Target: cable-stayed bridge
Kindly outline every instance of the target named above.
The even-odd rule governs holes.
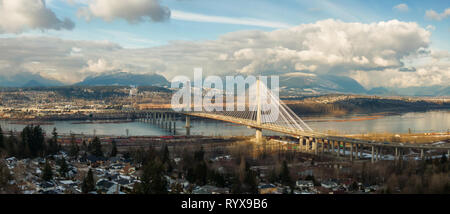
[[[163,109],[137,112],[139,118],[150,122],[162,124],[164,128],[169,129],[169,131],[176,130],[175,125],[174,118],[176,114],[184,115],[186,122],[186,134],[190,135],[191,124],[190,123],[190,117],[197,117],[233,123],[246,126],[255,130],[255,139],[257,143],[263,143],[264,139],[262,134],[262,130],[266,130],[281,133],[295,137],[299,139],[298,143],[301,151],[316,154],[332,153],[338,156],[349,156],[351,160],[362,158],[364,151],[370,151],[370,157],[373,162],[379,159],[383,153],[388,153],[393,155],[395,159],[401,159],[407,150],[409,151],[414,150],[420,154],[420,159],[426,156],[425,152],[431,150],[437,150],[445,152],[450,156],[450,147],[446,147],[426,145],[408,144],[381,142],[368,141],[338,136],[334,136],[312,130],[305,122],[286,105],[263,83],[258,80],[235,99],[230,103],[216,102],[206,104],[202,103],[201,110],[187,111],[178,111]],[[217,96],[215,101],[218,101]]]

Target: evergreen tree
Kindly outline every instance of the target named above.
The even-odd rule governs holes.
[[[167,194],[167,188],[168,186],[167,181],[164,176],[164,169],[163,164],[159,161],[158,160],[149,162],[145,165],[144,166],[144,170],[143,174],[141,178],[141,183],[137,183],[134,189],[135,193],[140,194]]]
[[[440,163],[443,164],[447,162],[448,158],[447,158],[445,153],[443,153],[440,160]]]
[[[113,139],[112,144],[112,148],[110,156],[113,157],[115,157],[117,154],[117,148],[116,143]]]
[[[52,180],[53,176],[52,168],[51,167],[48,161],[46,161],[42,174],[42,178],[44,181],[48,181]]]
[[[17,152],[18,152],[18,156],[23,158],[26,157],[33,157],[42,156],[45,148],[43,131],[41,127],[37,126],[30,125],[25,127],[22,131],[21,136],[23,141],[19,144]]]
[[[170,157],[169,150],[167,145],[165,145],[163,149],[162,157],[161,159],[163,163],[168,163],[170,161]]]
[[[0,190],[8,185],[8,183],[12,178],[10,171],[7,166],[4,162],[0,162]]]
[[[95,191],[95,183],[93,174],[91,169],[89,169],[89,170],[86,177],[84,179],[81,187],[82,191],[82,193],[86,194],[92,191]]]
[[[258,194],[258,181],[257,176],[255,172],[251,170],[247,170],[246,173],[244,182],[246,187],[246,192],[250,193],[251,194]]]
[[[196,180],[195,178],[197,184],[202,186],[206,184],[207,182],[207,173],[208,169],[206,164],[205,161],[203,161],[198,163],[197,162],[194,172],[194,176],[195,174]]]
[[[204,160],[204,156],[205,152],[204,151],[203,146],[201,146],[199,151],[195,151],[194,156],[194,160],[197,161],[202,161]]]
[[[275,170],[274,168],[273,171],[272,169],[269,175],[269,179],[268,177],[269,182],[274,183],[278,181],[278,176]]]
[[[241,194],[243,193],[242,184],[239,178],[238,177],[237,175],[233,180],[233,184],[231,189],[231,193],[234,194]]]
[[[6,148],[5,147],[4,138],[3,131],[0,125],[0,149]]]
[[[280,173],[280,177],[279,175],[282,184],[287,185],[291,185],[292,183],[292,179],[291,179],[289,170],[286,160],[284,160],[282,164],[281,172]]]
[[[86,146],[86,142],[84,139],[82,142],[82,148],[80,148],[84,151],[87,151],[88,149],[87,144]]]
[[[52,155],[56,154],[59,150],[58,143],[57,144],[58,135],[56,127],[55,127],[52,132],[52,137],[53,138],[49,139],[48,144],[47,153],[48,155]]]
[[[69,156],[75,158],[77,158],[80,150],[79,146],[75,143],[77,142],[72,141],[70,147],[69,152]]]
[[[99,138],[97,137],[95,137],[92,142],[91,142],[89,146],[90,147],[89,151],[90,149],[91,154],[96,156],[98,157],[102,157],[103,155],[101,142]]]
[[[60,176],[62,177],[66,177],[69,170],[68,166],[66,162],[65,158],[62,158],[59,162],[59,167],[60,165],[59,172]]]
[[[12,132],[11,132],[10,136],[6,139],[5,148],[7,152],[8,156],[17,156],[17,152],[18,140],[16,136],[14,136]]]

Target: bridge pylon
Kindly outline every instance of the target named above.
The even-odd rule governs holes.
[[[261,124],[261,103],[260,80],[258,77],[256,84],[257,84],[256,86],[257,104],[257,110],[256,123],[259,127]],[[256,138],[256,143],[263,143],[264,139],[263,140],[262,129],[258,128],[256,128],[256,133],[255,140]]]

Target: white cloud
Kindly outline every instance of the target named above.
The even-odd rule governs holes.
[[[415,23],[394,20],[367,24],[359,23],[348,23],[331,19],[268,32],[255,30],[226,33],[216,40],[198,41],[174,41],[166,45],[148,48],[134,49],[125,49],[110,43],[71,41],[48,38],[18,38],[0,39],[0,49],[7,51],[0,53],[0,72],[6,73],[12,68],[24,68],[26,62],[40,61],[40,69],[35,69],[67,82],[79,81],[88,75],[117,70],[142,73],[153,72],[162,74],[169,79],[176,75],[182,74],[189,75],[194,67],[203,67],[205,75],[252,74],[277,74],[281,75],[298,73],[314,75],[331,73],[353,77],[369,88],[378,84],[397,85],[402,86],[410,84],[445,84],[450,64],[442,64],[448,53],[429,51],[431,33]],[[405,64],[405,57],[412,61],[421,56],[437,58],[438,64],[432,60],[422,65]],[[400,68],[415,67],[417,72],[401,72]],[[404,81],[400,83],[401,78],[410,78]],[[32,69],[33,65],[26,68]]]
[[[428,30],[433,31],[437,28],[435,26],[431,25],[427,25],[426,28]]]
[[[388,69],[381,71],[352,71],[349,76],[356,80],[366,88],[383,87],[394,87],[401,88],[421,86],[431,86],[440,85],[447,86],[450,81],[450,66],[444,66],[429,65],[419,68],[417,68],[415,72],[408,72],[400,71],[400,69]]]
[[[237,18],[218,16],[214,16],[195,13],[186,12],[174,10],[172,10],[171,18],[177,20],[200,22],[216,23],[229,24],[241,25],[256,26],[272,28],[287,28],[292,26],[285,23],[279,22],[267,21],[258,19],[246,18]]]
[[[431,9],[426,11],[425,16],[427,18],[432,20],[436,20],[439,21],[444,19],[450,16],[450,8],[446,8],[444,12],[440,13],[440,14],[435,11]]]
[[[37,29],[44,30],[51,29],[58,30],[65,29],[70,30],[74,28],[74,23],[69,19],[60,20],[50,9],[46,7],[46,4],[44,0],[0,0],[0,33],[20,33],[27,30],[32,29]]]
[[[3,77],[25,72],[35,73],[65,82],[69,83],[73,83],[81,80],[88,75],[95,73],[93,72],[82,72],[82,68],[88,65],[88,61],[92,59],[96,59],[100,56],[121,49],[119,45],[104,41],[91,42],[85,41],[73,41],[47,37],[23,37],[5,38],[0,39],[0,68],[0,75]]]
[[[407,4],[401,3],[403,4],[399,4],[393,7],[393,9],[394,9],[401,12],[405,12],[409,11],[409,8]]]
[[[131,23],[136,23],[148,20],[151,20],[157,22],[164,21],[170,18],[170,13],[171,13],[169,8],[160,4],[159,0],[129,0],[125,1],[109,0],[91,0],[87,2],[87,7],[82,7],[77,11],[78,15],[85,18],[89,20],[93,17],[97,17],[101,18],[106,21],[112,21],[116,19],[124,19]]]

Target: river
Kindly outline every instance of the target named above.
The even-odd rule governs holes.
[[[341,134],[382,133],[406,133],[410,131],[414,133],[433,132],[447,132],[450,128],[450,110],[442,111],[414,112],[400,114],[374,115],[349,115],[338,117],[303,117],[304,121],[315,131],[324,132],[332,131]],[[45,124],[40,126],[49,134],[55,126],[58,130],[59,134],[67,134],[71,133],[93,135],[91,134],[104,135],[126,136],[128,132],[128,136],[157,136],[170,135],[170,133],[164,131],[156,125],[136,121],[123,123],[98,123],[78,124],[74,121],[48,121],[53,124]],[[192,135],[225,136],[243,136],[254,135],[254,130],[238,125],[218,121],[204,120],[191,120],[192,127],[191,132]],[[21,130],[26,125],[20,124],[16,124],[9,121],[1,120],[0,125],[5,130]],[[184,121],[177,121],[177,135],[181,135],[185,134]],[[274,135],[275,133],[264,131],[264,135]]]

